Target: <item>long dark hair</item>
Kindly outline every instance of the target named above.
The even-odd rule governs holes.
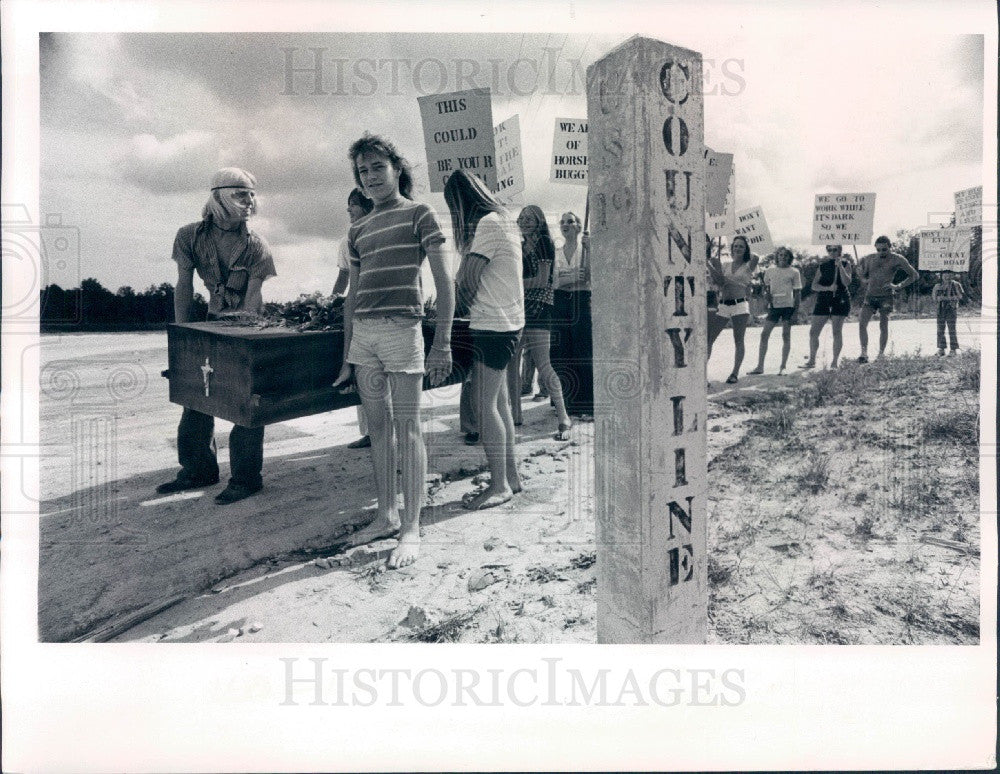
[[[743,242],[745,249],[745,257],[741,263],[750,263],[753,259],[753,255],[750,249],[748,241],[743,235],[737,235],[732,238],[730,242],[730,252],[732,255],[732,247],[735,243],[738,240]],[[732,256],[735,269],[735,256]]]
[[[357,169],[357,159],[366,153],[370,153],[386,157],[399,174],[399,191],[402,196],[412,200],[413,179],[409,162],[399,154],[394,144],[378,135],[366,133],[351,145],[348,153],[351,163],[355,182],[358,188],[364,190]]]
[[[536,225],[533,235],[533,248],[537,260],[555,262],[555,246],[544,213],[538,205],[526,205],[519,215],[529,214],[534,218]],[[530,241],[525,239],[526,243]]]
[[[374,203],[363,191],[360,187],[355,187],[348,196],[348,206],[357,206],[361,208],[365,214],[369,214],[374,209]]]
[[[456,248],[464,253],[471,243],[479,221],[486,215],[494,212],[505,216],[506,210],[480,179],[463,170],[459,170],[452,173],[445,186],[444,197],[450,211]]]

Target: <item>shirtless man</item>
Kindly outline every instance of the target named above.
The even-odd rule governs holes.
[[[859,274],[865,296],[859,315],[859,333],[861,352],[858,363],[868,363],[868,339],[867,326],[875,311],[879,312],[880,322],[879,358],[883,355],[888,341],[889,317],[893,309],[893,300],[895,292],[913,283],[919,278],[919,274],[902,255],[891,251],[891,242],[887,236],[879,236],[875,243],[876,252],[862,257],[859,266]],[[908,276],[900,283],[893,283],[895,275],[898,270],[904,271]]]

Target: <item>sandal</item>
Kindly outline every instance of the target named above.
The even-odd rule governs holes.
[[[560,441],[569,441],[570,437],[569,432],[572,426],[571,424],[564,424],[560,423],[558,426],[558,430],[554,437],[555,440]]]

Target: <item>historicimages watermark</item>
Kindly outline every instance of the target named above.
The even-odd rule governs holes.
[[[284,682],[284,694],[279,706],[384,707],[404,706],[415,703],[425,707],[449,706],[458,707],[581,707],[585,706],[606,707],[734,707],[743,704],[747,697],[745,674],[743,669],[665,668],[650,670],[627,668],[572,668],[561,664],[559,657],[542,658],[531,667],[484,669],[341,668],[326,657],[308,658],[288,657],[280,659]]]
[[[281,96],[365,97],[414,95],[418,96],[488,88],[493,96],[525,97],[536,94],[544,96],[583,96],[586,92],[586,67],[579,58],[563,57],[561,47],[544,47],[538,57],[497,58],[479,59],[474,58],[398,57],[386,58],[344,57],[334,47],[281,47],[284,75]],[[746,87],[744,60],[737,58],[703,59],[703,96],[738,96]]]

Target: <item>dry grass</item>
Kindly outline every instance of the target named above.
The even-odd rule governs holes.
[[[921,429],[924,441],[930,443],[945,443],[979,446],[979,411],[963,407],[933,413],[923,419]]]
[[[803,389],[783,393],[779,401],[731,396],[731,406],[750,410],[749,432],[710,464],[709,615],[716,641],[731,643],[896,644],[969,644],[979,640],[978,557],[972,555],[958,567],[949,548],[926,544],[919,536],[930,532],[974,547],[978,545],[978,352],[952,358],[905,356],[808,374]]]

